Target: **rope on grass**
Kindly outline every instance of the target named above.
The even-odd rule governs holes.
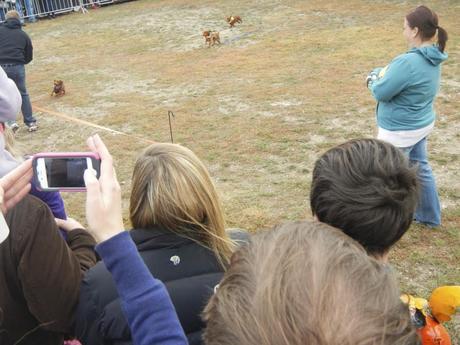
[[[50,110],[34,104],[33,108],[40,111],[44,113],[50,114],[60,118],[87,126],[103,130],[114,134],[121,135],[129,137],[152,144],[156,142],[155,141],[129,134],[119,131],[110,128],[95,124],[91,122],[72,117],[72,116],[59,112]]]

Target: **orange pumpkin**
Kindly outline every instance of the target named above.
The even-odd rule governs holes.
[[[444,326],[439,323],[429,316],[425,316],[426,324],[427,325],[417,330],[422,340],[422,345],[451,345],[450,337],[447,331]]]

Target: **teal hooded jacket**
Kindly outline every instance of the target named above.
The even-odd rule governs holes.
[[[447,54],[440,51],[436,45],[413,48],[407,52],[395,58],[387,67],[373,70],[378,75],[378,79],[368,84],[373,96],[378,101],[376,111],[378,126],[389,131],[399,131],[420,129],[429,125],[435,121],[434,100],[439,89],[441,72],[440,67],[441,63],[447,59]]]

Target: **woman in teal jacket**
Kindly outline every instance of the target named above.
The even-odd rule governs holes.
[[[440,64],[447,59],[447,55],[444,51],[447,39],[447,32],[438,25],[438,18],[435,12],[424,6],[419,6],[405,17],[403,34],[409,45],[409,51],[397,57],[387,67],[374,69],[368,77],[368,86],[373,96],[378,101],[376,110],[378,129],[378,138],[387,141],[400,148],[407,153],[411,161],[419,166],[418,174],[421,184],[421,195],[415,215],[415,221],[433,227],[439,226],[441,222],[441,214],[439,198],[433,173],[427,159],[427,137],[433,129],[435,120],[434,101],[440,85]],[[437,44],[432,43],[437,34]]]

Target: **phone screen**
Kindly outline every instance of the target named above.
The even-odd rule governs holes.
[[[96,160],[89,157],[42,157],[37,158],[36,169],[37,178],[40,188],[44,190],[49,189],[55,189],[53,190],[70,188],[79,189],[84,189],[85,185],[83,176],[86,169],[96,169],[98,177],[99,175],[99,161]]]
[[[84,172],[88,167],[87,158],[58,158],[60,159],[45,158],[45,165],[48,178],[48,187],[54,188],[63,187],[84,187],[85,185],[83,177]]]

